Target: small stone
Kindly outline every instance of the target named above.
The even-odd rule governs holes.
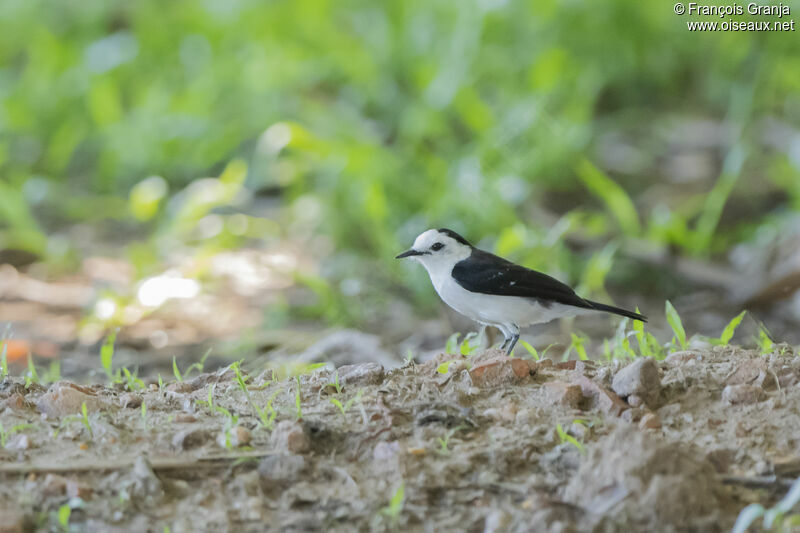
[[[131,393],[127,393],[120,396],[120,404],[122,408],[136,408],[141,407],[143,399],[139,395]]]
[[[503,356],[498,356],[483,361],[473,366],[469,373],[474,384],[479,387],[492,387],[510,383],[514,383],[531,376],[531,367],[525,360]]]
[[[135,460],[126,487],[132,498],[139,505],[143,507],[151,507],[164,497],[164,489],[160,480],[153,470],[148,460],[144,455],[140,455]]]
[[[643,416],[645,412],[643,409],[637,408],[626,409],[621,415],[620,418],[626,422],[631,423],[636,423],[640,421]]]
[[[490,408],[484,411],[483,415],[491,418],[497,421],[513,422],[516,418],[517,410],[517,406],[511,402],[505,402],[502,406],[495,408]]]
[[[298,422],[285,420],[278,423],[273,430],[271,438],[271,443],[276,449],[293,453],[302,453],[310,450],[310,441],[304,426]]]
[[[644,405],[644,400],[641,395],[636,394],[632,394],[627,397],[627,403],[632,407],[640,407]]]
[[[189,428],[175,434],[172,440],[173,447],[180,450],[186,450],[198,447],[207,442],[211,437],[211,433],[209,430],[200,428]]]
[[[174,416],[173,421],[176,423],[192,423],[197,421],[196,417],[192,415],[187,413],[179,412]]]
[[[775,381],[772,375],[768,378],[768,369],[767,362],[763,359],[749,359],[739,364],[735,370],[727,377],[726,382],[727,385],[749,384],[761,387],[765,389],[775,387]]]
[[[166,385],[166,390],[171,392],[183,394],[189,393],[193,391],[194,387],[190,383],[186,382],[173,382]]]
[[[32,445],[30,438],[25,434],[15,434],[7,443],[5,448],[9,450],[20,451],[31,449]]]
[[[662,427],[661,419],[656,413],[648,412],[641,419],[639,423],[640,429],[658,429]]]
[[[299,477],[306,468],[307,462],[303,456],[292,454],[276,454],[265,456],[260,462],[258,468],[258,473],[261,479],[262,489],[267,490],[276,484],[281,485],[293,481]]]
[[[575,362],[574,371],[583,375],[589,376],[593,376],[596,369],[596,365],[591,361],[583,360],[579,360]]]
[[[538,367],[543,369],[548,368],[553,368],[554,364],[552,360],[550,359],[540,359],[539,361],[535,361],[535,363]]]
[[[673,353],[669,355],[664,359],[664,363],[668,366],[673,367],[696,362],[698,358],[698,353],[691,351],[679,351]]]
[[[13,394],[1,402],[0,403],[0,412],[8,408],[15,411],[20,411],[28,408],[30,405],[21,394],[17,393],[13,393]]]
[[[561,405],[574,409],[579,408],[583,395],[581,386],[558,381],[553,381],[544,383],[543,388],[549,403]]]
[[[84,500],[87,500],[91,498],[93,491],[91,487],[85,484],[75,480],[68,480],[66,486],[66,491],[67,495],[71,498],[80,498]]]
[[[658,367],[652,357],[638,359],[621,370],[615,375],[612,384],[612,388],[620,397],[627,397],[631,395],[639,395],[649,405],[653,405],[658,399],[660,392],[660,381]]]
[[[56,474],[48,473],[43,480],[42,489],[45,495],[52,496],[59,496],[65,494],[67,482],[66,478]]]
[[[585,376],[580,376],[576,383],[581,387],[583,396],[590,399],[593,407],[608,415],[620,416],[629,406],[614,393]]]
[[[222,447],[237,447],[246,445],[252,440],[252,436],[249,430],[248,430],[242,426],[235,426],[227,432],[223,431],[217,438],[217,443]]]
[[[744,384],[740,384],[736,385],[727,385],[723,390],[722,395],[722,399],[730,404],[751,404],[762,400],[765,396],[764,390],[759,386]]]
[[[159,389],[159,387],[157,383],[152,383],[148,385],[148,390],[152,392],[157,392]]]
[[[105,405],[92,392],[86,393],[88,389],[61,382],[52,385],[45,394],[40,397],[37,403],[37,408],[43,413],[49,417],[59,418],[72,414],[81,414],[82,404],[86,404],[88,412],[94,412],[102,409]]]
[[[355,386],[378,385],[383,382],[384,374],[384,369],[381,364],[371,362],[354,365],[344,365],[337,369],[340,386]]]
[[[577,361],[573,360],[569,360],[571,361],[566,361],[560,362],[555,365],[557,369],[562,370],[575,370]]]

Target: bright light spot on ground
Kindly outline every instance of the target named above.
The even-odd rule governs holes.
[[[279,152],[291,142],[291,130],[288,124],[279,122],[271,126],[264,132],[259,140],[258,147],[260,150],[275,154]]]
[[[112,318],[115,313],[117,308],[116,303],[112,299],[108,298],[102,298],[96,303],[95,308],[95,314],[99,319],[104,320],[108,320]]]
[[[148,307],[157,307],[161,305],[169,299],[178,298],[185,299],[192,298],[198,295],[200,290],[200,284],[195,280],[181,277],[177,274],[173,273],[165,273],[165,274],[147,279],[140,286],[138,290],[137,296],[141,304]]]

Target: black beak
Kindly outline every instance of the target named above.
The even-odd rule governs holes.
[[[411,249],[400,254],[395,257],[397,259],[405,258],[407,257],[420,255],[424,255],[425,252],[422,252]]]

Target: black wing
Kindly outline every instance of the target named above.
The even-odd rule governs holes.
[[[526,297],[539,300],[545,305],[554,302],[584,308],[595,308],[590,302],[579,297],[570,287],[550,276],[521,266],[479,249],[473,248],[472,255],[468,258],[457,263],[452,270],[452,277],[465,289],[472,292],[496,295]]]

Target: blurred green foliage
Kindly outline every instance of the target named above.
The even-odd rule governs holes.
[[[244,239],[296,231],[329,236],[338,252],[319,280],[306,277],[312,289],[332,304],[319,306],[334,321],[338,288],[324,283],[352,276],[355,261],[372,283],[393,283],[411,274],[390,259],[426,227],[449,226],[476,241],[491,237],[497,252],[535,267],[583,282],[583,290],[600,294],[619,244],[630,239],[701,256],[723,251],[770,218],[770,211],[719,226],[732,195],[746,199],[759,192],[779,194],[778,208],[800,209],[800,156],[763,143],[765,121],[775,119],[793,128],[800,128],[800,43],[794,34],[725,32],[689,33],[670,5],[629,2],[462,0],[438,1],[218,0],[158,2],[3,0],[0,13],[0,247],[22,248],[48,257],[64,251],[53,238],[66,223],[106,224],[109,220],[151,236],[149,243],[128,250],[142,272],[159,259],[158,236],[187,236],[202,217],[258,191],[280,191],[292,225],[269,224],[242,230],[242,219],[225,218],[227,246],[238,246]],[[672,154],[663,131],[683,119],[717,121],[727,126],[719,166],[710,180],[684,184],[658,163]],[[608,131],[637,149],[624,165],[609,165]],[[588,237],[602,244],[577,265],[564,237]],[[418,296],[429,293],[425,284],[412,284]]]

